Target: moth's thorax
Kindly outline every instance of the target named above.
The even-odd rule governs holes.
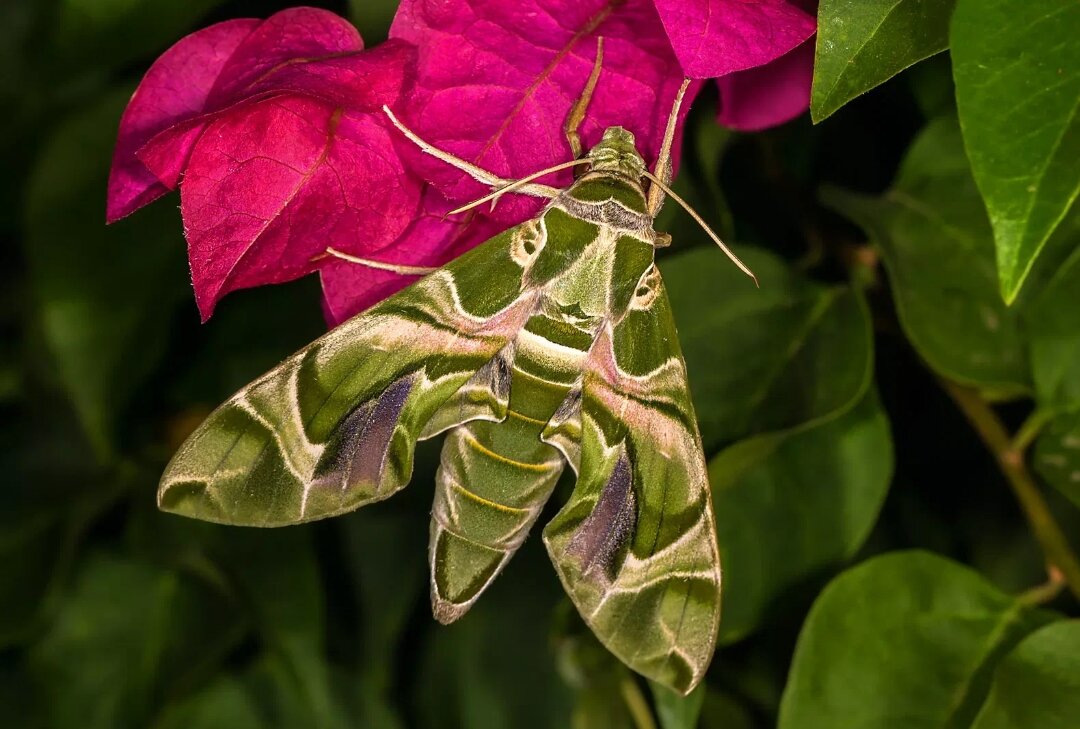
[[[587,155],[592,164],[588,171],[554,199],[540,216],[535,243],[527,247],[535,252],[521,259],[528,272],[524,281],[541,289],[540,315],[565,326],[594,338],[604,322],[618,321],[631,306],[652,263],[656,237],[642,182],[645,165],[634,145],[634,135],[619,127],[610,127],[601,141]]]
[[[603,323],[620,319],[630,305],[636,290],[653,264],[654,246],[647,239],[628,230],[608,224],[573,220],[561,209],[554,209],[544,215],[546,242],[541,256],[561,262],[561,268],[541,285],[539,312],[593,338],[598,333]]]

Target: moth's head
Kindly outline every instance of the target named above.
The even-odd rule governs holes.
[[[632,133],[621,127],[616,126],[606,128],[601,141],[588,152],[587,157],[592,162],[591,169],[595,171],[609,171],[623,174],[635,180],[641,178],[645,169],[645,164],[635,145],[635,138]]]

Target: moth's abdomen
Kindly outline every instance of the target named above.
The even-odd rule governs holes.
[[[539,430],[535,423],[518,420],[512,415],[502,422],[472,421],[449,432],[443,445],[443,455],[435,480],[435,501],[431,516],[431,597],[436,619],[445,623],[455,620],[467,610],[524,541],[563,472],[564,460],[555,448],[540,442]]]
[[[447,434],[436,479],[436,494],[432,513],[430,550],[433,608],[436,618],[445,623],[460,617],[494,579],[526,537],[549,498],[567,462],[561,451],[540,439],[546,425],[580,380],[580,363],[589,344],[589,338],[543,334],[562,330],[543,326],[545,317],[538,314],[519,334],[509,349],[500,355],[510,366],[509,400],[503,421],[473,420],[456,427]]]
[[[565,465],[558,451],[540,441],[536,427],[521,427],[510,418],[504,423],[474,421],[456,428],[447,435],[437,476],[431,528],[432,594],[435,615],[441,622],[450,622],[463,614],[506,563],[524,540],[550,495]]]

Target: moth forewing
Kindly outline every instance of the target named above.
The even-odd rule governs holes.
[[[251,526],[280,526],[332,516],[390,496],[410,479],[414,444],[444,405],[512,340],[528,316],[534,302],[521,295],[520,268],[510,260],[508,245],[516,229],[511,229],[378,305],[334,329],[234,395],[207,418],[177,451],[162,477],[158,498],[161,509],[215,522]]]
[[[704,674],[715,648],[720,612],[720,566],[705,462],[669,305],[658,275],[650,277],[657,288],[634,295],[640,305],[597,340],[585,370],[582,403],[579,479],[571,499],[544,530],[544,540],[565,588],[599,639],[633,669],[682,693],[690,692]],[[629,338],[641,341],[647,346],[630,347]]]

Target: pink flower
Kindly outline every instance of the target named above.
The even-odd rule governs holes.
[[[391,246],[416,217],[421,191],[419,180],[407,173],[397,155],[380,105],[397,103],[407,73],[411,73],[414,53],[410,46],[396,41],[366,52],[354,27],[330,12],[299,7],[265,19],[223,22],[188,36],[167,51],[149,70],[123,115],[109,183],[107,220],[117,220],[180,184],[182,212],[196,299],[204,321],[224,294],[240,288],[290,280],[315,271],[327,246],[364,256]]]
[[[509,195],[495,208],[445,220],[445,211],[483,195],[487,190],[452,167],[421,153],[387,122],[379,107],[386,103],[425,140],[510,180],[569,159],[563,124],[592,69],[599,37],[605,39],[602,72],[581,130],[586,148],[597,141],[605,127],[618,124],[634,132],[644,157],[654,163],[670,106],[683,77],[720,78],[720,123],[740,129],[757,129],[787,120],[807,107],[814,17],[784,0],[402,0],[388,43],[369,51],[349,23],[326,11],[297,7],[266,19],[223,22],[182,39],[151,67],[123,116],[109,185],[108,220],[117,220],[179,185],[196,299],[204,320],[227,292],[320,271],[327,319],[336,323],[405,286],[413,277],[324,255],[328,247],[365,259],[405,266],[438,266],[502,229],[536,213],[538,200]],[[568,185],[572,174],[566,170],[543,181],[556,185]]]
[[[814,52],[812,37],[817,27],[813,12],[817,2],[784,0],[654,0],[671,43],[686,75],[692,78],[716,78],[719,86],[721,105],[718,117],[722,125],[742,131],[756,131],[788,121],[805,111],[809,104]]]

